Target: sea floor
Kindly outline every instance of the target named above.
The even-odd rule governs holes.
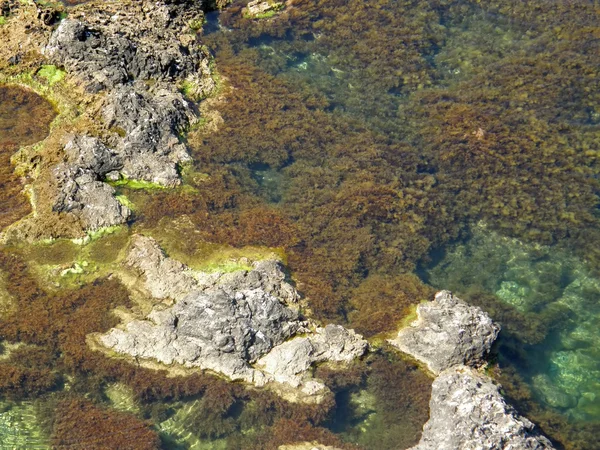
[[[584,450],[600,449],[600,212],[598,208],[600,135],[598,12],[592,2],[429,0],[296,0],[258,20],[247,16],[240,1],[220,13],[210,13],[199,37],[214,54],[220,92],[200,106],[210,112],[187,135],[195,166],[184,173],[184,188],[147,190],[118,185],[118,193],[134,205],[133,222],[84,246],[63,239],[33,247],[0,248],[0,330],[0,373],[23,381],[0,383],[0,442],[67,448],[77,434],[69,425],[78,420],[93,432],[93,417],[102,417],[108,431],[116,419],[151,449],[155,432],[163,449],[274,448],[293,439],[375,450],[408,448],[416,443],[427,417],[431,379],[381,342],[411,313],[412,307],[443,288],[486,310],[503,328],[488,371],[503,384],[506,397],[561,448]],[[377,351],[343,374],[318,367],[317,373],[335,393],[335,403],[318,409],[290,405],[270,394],[250,391],[212,377],[166,380],[163,375],[106,359],[86,348],[85,334],[114,326],[110,309],[127,303],[127,294],[106,274],[117,256],[109,249],[125,245],[131,233],[157,230],[172,253],[198,256],[220,248],[268,247],[278,249],[316,319],[352,327],[376,343]],[[53,113],[28,91],[4,86],[0,90],[0,229],[29,212],[21,181],[7,167],[16,148],[44,139]],[[68,272],[59,290],[47,284],[49,270]],[[118,443],[118,432],[107,432]]]

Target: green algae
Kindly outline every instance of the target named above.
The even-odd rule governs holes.
[[[19,403],[0,401],[0,441],[2,448],[50,449],[50,443],[48,438],[43,431],[39,423],[35,404],[26,402]]]
[[[51,86],[63,80],[66,74],[66,72],[53,65],[44,65],[36,72],[36,76],[44,78],[47,82],[49,86]]]
[[[166,189],[166,187],[160,184],[142,180],[137,180],[122,178],[116,181],[108,180],[107,181],[108,184],[114,187],[124,187],[135,190],[145,190]]]

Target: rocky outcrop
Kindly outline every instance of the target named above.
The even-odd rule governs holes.
[[[185,84],[187,93],[195,98],[204,97],[215,88],[209,66],[210,56],[193,31],[194,25],[201,24],[203,19],[202,2],[190,1],[146,1],[100,2],[91,7],[82,5],[70,11],[69,18],[62,20],[52,33],[43,51],[49,62],[65,69],[88,93],[95,94],[100,103],[93,118],[103,130],[102,141],[84,136],[76,137],[64,148],[68,162],[54,167],[52,181],[58,191],[53,211],[75,215],[85,230],[94,230],[104,226],[124,223],[131,212],[114,198],[114,191],[105,180],[139,180],[168,187],[180,184],[179,165],[191,160],[181,136],[198,117],[196,109],[177,89]],[[94,157],[92,163],[86,159],[91,153]],[[72,155],[74,150],[82,151],[81,155]],[[103,163],[111,165],[110,171]]]
[[[536,431],[533,423],[521,416],[506,403],[499,391],[499,387],[488,377],[466,366],[458,366],[442,371],[433,383],[430,405],[430,419],[424,426],[422,438],[418,444],[410,450],[442,450],[475,449],[497,450],[506,449],[523,449],[540,450],[553,448],[550,442]]]
[[[127,1],[112,5],[108,2],[97,2],[93,8],[81,8],[70,12],[68,19],[62,21],[50,39],[45,52],[53,61],[78,75],[90,91],[96,92],[117,87],[134,79],[175,81],[189,77],[201,77],[208,69],[206,51],[190,31],[190,25],[203,19],[202,3],[193,0],[179,1]]]
[[[162,89],[151,91],[142,83],[136,83],[132,85],[122,86],[114,90],[107,96],[103,110],[103,118],[108,128],[119,129],[124,136],[116,139],[115,150],[124,163],[119,172],[124,178],[141,180],[165,186],[173,186],[179,184],[178,165],[191,160],[184,144],[180,142],[180,136],[196,117],[190,105],[179,92]]]
[[[525,449],[540,450],[553,448],[549,440],[539,434],[532,423],[507,405],[499,391],[499,387],[488,376],[477,371],[485,362],[485,358],[501,329],[480,308],[469,305],[446,291],[436,293],[434,301],[418,305],[417,310],[418,319],[399,332],[397,337],[388,342],[426,364],[437,377],[433,383],[430,404],[430,418],[424,427],[420,443],[410,450]]]
[[[115,198],[115,190],[107,184],[101,181],[103,176],[122,167],[122,158],[110,150],[96,138],[85,136],[75,136],[65,145],[64,150],[67,161],[56,166],[53,171],[57,194],[53,209],[58,212],[68,212],[78,217],[84,229],[95,230],[102,227],[117,225],[127,220],[131,212]]]
[[[447,291],[442,291],[437,293],[433,302],[423,303],[417,306],[418,319],[409,326],[400,330],[397,337],[389,342],[396,347],[425,363],[434,374],[438,374],[443,370],[461,364],[476,366],[483,364],[485,357],[488,353],[499,332],[500,328],[497,324],[493,323],[489,316],[478,307],[470,306]]]
[[[321,382],[312,378],[310,371],[312,365],[325,362],[341,363],[348,362],[365,353],[368,344],[359,335],[340,326],[331,325],[321,328],[302,318],[299,312],[297,292],[287,281],[279,263],[271,260],[256,262],[252,270],[242,270],[231,273],[206,274],[195,272],[179,262],[167,257],[150,237],[136,236],[124,264],[139,277],[139,287],[159,302],[144,316],[133,319],[97,338],[101,345],[115,352],[168,365],[175,364],[189,368],[205,369],[222,374],[233,380],[240,380],[258,386],[269,385],[290,400],[319,401],[329,391]]]

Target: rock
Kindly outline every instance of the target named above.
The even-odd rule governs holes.
[[[279,345],[259,360],[256,366],[260,368],[265,372],[271,374],[276,381],[289,384],[296,387],[302,385],[302,379],[311,365],[327,361],[344,362],[349,362],[364,354],[367,349],[367,343],[352,330],[348,330],[338,325],[330,324],[323,328],[316,328],[315,333],[304,337],[298,337]]]
[[[97,180],[97,176],[93,171],[62,163],[53,169],[54,180],[57,187],[57,195],[53,209],[57,212],[70,213],[78,217],[84,229],[93,231],[103,227],[112,226],[124,223],[131,214],[130,210],[115,198],[115,190],[107,184]]]
[[[466,366],[455,366],[440,373],[433,383],[430,404],[430,418],[424,427],[422,436],[418,445],[414,446],[411,450],[442,450],[483,449],[490,450],[513,449],[525,449],[540,450],[554,448],[549,440],[535,432],[534,424],[525,418],[518,415],[514,409],[507,405],[500,393],[499,388],[487,377]]]
[[[287,280],[279,262],[270,260],[255,262],[252,270],[241,270],[230,273],[203,274],[193,271],[181,263],[166,256],[154,240],[143,236],[134,236],[124,264],[139,277],[134,289],[160,301],[143,317],[135,318],[97,338],[101,345],[115,352],[146,360],[154,360],[167,365],[176,363],[185,367],[206,369],[258,386],[268,385],[290,401],[319,402],[330,392],[322,382],[313,379],[310,370],[313,365],[321,362],[346,363],[364,354],[368,344],[357,334],[340,326],[328,325],[323,328],[314,326],[300,316],[298,305],[298,294]],[[300,331],[304,335],[294,337]]]
[[[114,329],[102,338],[102,343],[115,351],[137,357],[154,359],[165,364],[177,363],[190,367],[198,367],[222,373],[233,379],[254,380],[254,373],[248,365],[269,351],[273,346],[283,342],[300,328],[297,313],[281,304],[277,299],[260,290],[240,290],[232,297],[220,289],[205,293],[194,291],[171,308],[151,311],[146,320],[136,320],[128,323],[125,330]]]
[[[187,13],[178,13],[173,10],[183,11],[182,7],[175,7],[173,3],[143,1],[136,5],[131,3],[117,11],[106,5],[84,15],[79,19],[64,19],[52,35],[44,52],[55,64],[63,66],[70,72],[75,72],[85,83],[90,90],[95,92],[116,87],[133,79],[173,80],[196,74],[203,68],[202,61],[207,56],[201,45],[191,38],[187,39],[183,38],[188,30],[186,20],[194,14],[203,15],[198,5],[191,1],[187,2]]]
[[[455,365],[466,364],[472,366],[477,366],[482,364],[501,328],[491,320],[487,314],[477,307],[468,305],[463,301],[455,297],[448,291],[441,291],[436,294],[434,301],[418,305],[417,310],[418,319],[409,326],[400,330],[397,337],[389,342],[396,347],[425,363],[434,374],[438,374],[442,371]]]
[[[72,137],[64,147],[65,154],[70,165],[74,166],[80,169],[92,171],[97,175],[101,177],[112,171],[121,169],[123,165],[121,157],[107,147],[98,139],[94,137],[81,135]]]
[[[111,197],[114,193],[111,187],[100,183],[106,179],[114,180],[123,179],[140,180],[168,187],[180,184],[178,165],[190,161],[186,146],[179,138],[196,119],[198,114],[177,88],[185,84],[195,97],[207,96],[215,88],[209,65],[210,55],[197,39],[189,24],[203,22],[202,2],[191,0],[164,1],[124,0],[120,2],[100,2],[89,8],[83,5],[70,11],[69,18],[63,20],[51,34],[43,52],[52,64],[63,67],[91,93],[102,93],[95,98],[103,103],[93,117],[106,132],[104,144],[97,139],[83,136],[74,138],[64,149],[70,165],[55,167],[58,190],[53,211],[74,213],[86,229],[95,229],[106,224],[124,223],[130,212]],[[83,201],[95,202],[86,205]]]
[[[124,264],[135,271],[143,280],[143,286],[152,298],[163,300],[169,298],[179,301],[193,290],[199,288],[197,281],[182,263],[166,256],[154,239],[140,235],[134,235],[131,241]]]
[[[190,106],[180,93],[161,89],[151,93],[145,91],[137,85],[127,85],[115,89],[108,95],[103,108],[103,117],[107,127],[122,130],[125,136],[118,140],[116,151],[123,162],[121,172],[126,178],[146,181],[165,186],[173,186],[180,183],[177,166],[190,160],[186,147],[178,138],[195,118]]]

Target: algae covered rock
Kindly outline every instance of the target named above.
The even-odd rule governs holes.
[[[410,450],[414,450],[501,449],[529,449],[533,450],[552,449],[553,447],[549,440],[537,433],[532,422],[521,416],[505,402],[499,391],[499,387],[487,377],[466,366],[457,366],[441,372],[433,383],[430,405],[430,419],[424,426],[422,438],[418,444]]]
[[[315,363],[348,363],[366,352],[367,344],[361,336],[340,326],[331,325],[321,328],[304,319],[299,312],[298,294],[287,280],[279,262],[271,260],[254,262],[252,270],[240,270],[230,273],[203,274],[192,270],[183,264],[166,256],[154,240],[143,236],[134,236],[124,264],[138,278],[130,284],[131,288],[154,299],[149,312],[132,316],[121,325],[95,338],[101,346],[116,353],[133,357],[138,361],[156,361],[163,364],[210,370],[224,375],[233,380],[239,380],[258,386],[268,385],[282,396],[293,401],[320,402],[329,391],[323,383],[312,378],[310,370]]]
[[[437,374],[446,369],[458,365],[466,364],[473,366],[478,366],[482,364],[500,330],[499,326],[493,322],[486,313],[479,308],[467,304],[463,301],[455,297],[448,291],[441,291],[436,294],[434,301],[418,305],[417,310],[418,319],[409,326],[400,330],[397,337],[389,341],[392,345],[424,362],[433,373]]]

